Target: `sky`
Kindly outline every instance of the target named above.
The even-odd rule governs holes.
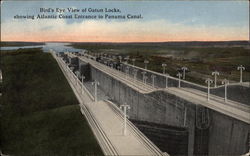
[[[167,1],[69,1],[1,1],[1,41],[23,41],[46,42],[52,41],[69,42],[156,42],[179,41],[220,41],[243,40],[249,40],[249,3],[247,0],[211,1],[176,1],[171,0]],[[110,8],[111,9],[115,8],[121,11],[117,13],[98,12],[100,13],[86,12],[80,12],[75,14],[82,15],[103,15],[107,14],[112,15],[123,15],[127,17],[127,14],[136,15],[141,15],[143,18],[135,19],[58,19],[36,19],[38,14],[53,15],[58,16],[61,14],[57,12],[48,12],[46,13],[40,12],[40,8],[50,8],[56,10],[56,8],[65,9],[69,8],[80,9],[80,11],[85,8],[100,9]],[[30,15],[34,15],[35,19],[14,19],[15,15],[23,16]],[[61,15],[74,15],[75,13],[66,12]]]

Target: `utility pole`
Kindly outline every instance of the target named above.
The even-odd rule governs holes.
[[[147,64],[150,62],[148,60],[144,60],[145,68],[146,70],[147,68]]]
[[[178,88],[180,88],[181,77],[182,75],[179,71],[177,75],[178,77]]]
[[[245,69],[246,68],[241,65],[237,67],[237,70],[240,70],[240,83],[244,82],[242,80],[243,69],[244,71]]]
[[[169,74],[165,74],[166,80],[166,88],[168,88],[168,78]]]
[[[92,81],[92,85],[94,85],[94,99],[96,103],[97,101],[97,87],[99,84],[99,83],[96,79],[93,83]]]
[[[163,69],[163,74],[166,74],[166,68],[167,64],[163,63],[162,65]]]
[[[124,113],[123,111],[124,117],[124,122],[123,135],[126,136],[126,132],[127,120],[127,109],[130,109],[130,106],[125,103],[126,104],[120,105],[120,109],[124,108]]]
[[[181,68],[183,72],[183,79],[185,79],[186,71],[187,69],[188,71],[188,68],[184,66],[184,67]]]
[[[223,85],[224,83],[225,87],[225,96],[224,101],[227,102],[227,86],[229,83],[230,82],[226,79],[225,78],[222,82]]]
[[[214,75],[214,87],[217,87],[217,76],[219,76],[219,72],[218,71],[214,71],[213,73],[212,71],[212,75]]]
[[[152,84],[153,88],[154,86],[155,80],[154,82],[156,75],[151,75],[152,80]]]
[[[205,83],[207,83],[208,84],[207,89],[207,101],[211,100],[210,99],[210,86],[212,82],[213,84],[213,81],[209,78],[208,77],[205,81]]]

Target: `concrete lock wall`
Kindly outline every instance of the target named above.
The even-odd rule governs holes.
[[[186,128],[180,127],[175,127],[163,124],[158,124],[150,122],[134,120],[130,119],[131,122],[141,131],[158,147],[163,151],[165,151],[172,156],[178,155],[181,156],[188,155],[188,132]]]
[[[210,111],[210,112],[212,120],[209,130],[209,155],[217,155],[221,153],[225,155],[235,155],[244,154],[248,152],[249,148],[249,143],[250,125],[233,118],[224,115],[215,111],[211,110]]]
[[[154,85],[161,88],[165,88],[166,86],[166,77],[161,74],[156,73],[149,70],[146,70],[141,68],[135,67],[131,65],[123,64],[121,70],[125,73],[126,68],[129,67],[129,73],[131,76],[132,78],[134,75],[133,70],[136,69],[138,70],[137,75],[137,79],[143,80],[142,79],[142,73],[140,72],[146,71],[146,76],[148,77],[147,82],[148,84],[152,85],[152,80],[151,75],[156,75],[154,83]],[[250,90],[250,87],[242,86],[228,86],[228,99],[243,103],[249,105],[250,105],[250,98],[249,94]],[[207,92],[207,90],[206,86],[199,85],[189,82],[181,80],[181,87],[188,88],[196,89],[205,92]],[[211,87],[211,94],[213,94],[224,98],[224,87],[214,88],[213,89],[213,84]],[[168,87],[178,87],[178,78],[170,77],[168,79]]]
[[[110,77],[106,74],[95,68],[91,67],[91,76],[93,80],[98,80],[100,83],[100,88],[105,91],[105,92],[116,104],[120,105],[126,103],[132,107],[129,111],[129,117],[134,120],[154,122],[155,123],[166,124],[175,126],[184,127],[184,121],[185,107],[187,107],[186,118],[186,125],[188,125],[188,130],[189,134],[188,138],[189,142],[189,153],[193,153],[194,135],[194,109],[192,104],[171,94],[167,94],[163,92],[159,92],[150,94],[142,94],[136,91],[124,84]]]
[[[188,137],[188,155],[193,155],[195,146],[194,144],[196,137],[195,139],[196,119],[197,114],[196,109],[196,105],[192,103],[181,98],[163,91],[159,91],[148,94],[142,94],[134,90],[126,85],[115,79],[114,79],[101,71],[91,66],[90,67],[90,76],[92,80],[98,80],[100,83],[100,87],[105,93],[108,96],[118,105],[126,103],[131,106],[129,113],[129,118],[140,121],[146,121],[155,123],[171,125],[175,126],[184,127],[184,121],[186,121],[185,125],[188,129],[189,136]],[[246,153],[248,149],[247,142],[249,130],[250,125],[235,119],[229,117],[215,111],[209,109],[210,122],[208,129],[209,140],[207,140],[207,147],[209,155],[221,155],[242,154]],[[161,83],[159,79],[157,82]]]

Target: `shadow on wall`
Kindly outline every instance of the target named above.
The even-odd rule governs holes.
[[[187,155],[188,153],[188,129],[186,128],[177,127],[168,125],[158,124],[150,122],[134,120],[130,120],[139,130],[143,132],[143,134],[147,136],[161,151],[166,152],[173,156],[183,155]]]

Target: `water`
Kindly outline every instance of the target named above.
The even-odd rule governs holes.
[[[83,50],[81,49],[77,49],[67,45],[70,45],[70,43],[47,43],[44,45],[28,46],[18,46],[4,47],[0,47],[1,50],[16,50],[20,48],[42,48],[44,52],[48,52],[51,49],[57,52],[68,52],[66,51],[73,52],[78,52]]]
[[[43,47],[43,51],[46,52],[47,52],[51,49],[57,52],[68,52],[66,51],[71,52],[78,52],[83,50],[81,49],[77,49],[67,45],[70,45],[70,43],[46,43]]]

